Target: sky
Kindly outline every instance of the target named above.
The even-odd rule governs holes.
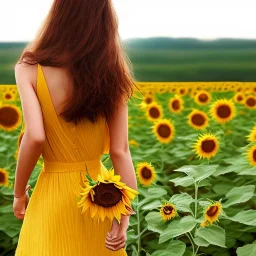
[[[208,40],[219,38],[243,38],[256,39],[256,17],[255,12],[256,4],[256,0],[112,0],[114,4],[119,20],[119,34],[123,40],[131,38],[164,37],[190,37]],[[0,0],[0,42],[21,41],[29,41],[33,40],[38,28],[50,9],[53,0]]]

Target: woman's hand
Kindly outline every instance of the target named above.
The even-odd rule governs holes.
[[[129,225],[129,216],[126,216],[122,215],[120,225],[118,222],[115,217],[112,222],[112,224],[111,231],[107,233],[107,235],[105,243],[107,248],[114,251],[125,247],[127,237],[126,232]]]
[[[31,188],[29,184],[26,188],[26,191],[22,197],[18,198],[15,198],[14,196],[13,206],[13,210],[14,214],[17,218],[21,220],[24,219],[25,211],[29,201],[29,197],[28,190]]]

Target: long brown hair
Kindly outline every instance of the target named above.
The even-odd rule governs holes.
[[[66,103],[65,109],[60,115],[68,122],[72,122],[76,123],[85,117],[93,122],[99,114],[103,115],[108,120],[114,114],[120,99],[125,96],[127,101],[132,95],[136,86],[132,70],[132,65],[122,45],[118,30],[118,19],[112,4],[112,0],[54,0],[53,4],[49,12],[38,31],[35,39],[27,45],[19,59],[18,63],[24,62],[32,65],[38,63],[44,66],[67,67],[73,77],[74,83],[74,93]]]

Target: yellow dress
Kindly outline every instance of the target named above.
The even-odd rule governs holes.
[[[91,177],[96,178],[101,168],[106,168],[101,161],[101,155],[109,152],[109,133],[107,124],[104,118],[100,118],[93,124],[86,119],[77,125],[66,121],[57,115],[55,111],[41,65],[38,63],[37,94],[42,109],[46,139],[43,149],[42,155],[44,162],[26,210],[19,236],[17,247],[15,252],[15,256],[128,256],[124,248],[114,251],[105,246],[106,233],[111,230],[111,221],[105,217],[104,222],[94,220],[87,214],[81,213],[81,209],[77,205],[80,189],[80,182],[84,180],[86,170],[85,163],[87,166]]]

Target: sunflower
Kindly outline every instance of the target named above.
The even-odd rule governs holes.
[[[1,168],[0,169],[0,186],[7,186],[8,184],[8,172],[5,170]]]
[[[121,214],[125,215],[129,215],[134,213],[132,209],[130,200],[134,199],[139,192],[129,187],[124,183],[120,181],[121,175],[114,175],[114,169],[109,170],[102,168],[101,172],[98,176],[97,180],[95,181],[87,174],[82,186],[81,185],[80,200],[77,204],[78,208],[82,208],[82,213],[86,212],[84,211],[90,212],[90,216],[94,219],[104,221],[105,218],[109,218],[111,221],[116,218],[120,225]]]
[[[174,126],[171,122],[170,120],[166,119],[161,119],[156,122],[155,123],[153,127],[153,131],[157,138],[161,143],[169,143],[173,138],[175,130]]]
[[[183,87],[182,87],[178,89],[178,94],[184,96],[188,91],[188,89]]]
[[[148,105],[149,104],[153,103],[155,100],[154,96],[152,95],[154,94],[146,94],[145,96],[144,94],[143,101],[144,103]]]
[[[256,108],[256,97],[252,95],[250,95],[246,97],[244,101],[245,106],[249,108]]]
[[[0,107],[0,128],[1,128],[7,131],[11,131],[15,130],[19,127],[22,122],[22,114],[20,108],[14,105],[9,104],[5,104]]]
[[[252,166],[256,166],[256,145],[255,145],[251,147],[250,147],[248,151],[247,152],[247,157],[249,161]]]
[[[243,88],[241,87],[237,87],[236,90],[236,92],[242,92],[243,90]]]
[[[12,92],[8,91],[7,91],[3,93],[3,97],[4,101],[14,101],[15,100],[15,96]]]
[[[137,164],[136,173],[139,180],[141,184],[142,184],[146,186],[150,186],[155,179],[156,179],[156,175],[154,167],[150,164],[146,162],[142,162],[142,163]]]
[[[210,158],[215,156],[219,148],[219,143],[216,136],[210,133],[205,133],[207,134],[203,134],[199,135],[199,137],[196,143],[194,144],[193,149],[199,158],[206,158],[209,160]]]
[[[237,103],[243,103],[245,98],[243,93],[239,92],[237,93],[236,93],[234,97],[234,101]]]
[[[230,100],[225,99],[221,99],[216,101],[211,105],[210,112],[212,116],[217,122],[221,123],[225,123],[233,119],[235,115],[235,108],[234,103]]]
[[[193,111],[189,114],[188,119],[188,121],[189,125],[198,130],[203,129],[208,126],[208,117],[204,112],[199,110],[193,109]]]
[[[147,116],[148,120],[153,121],[155,121],[161,118],[162,118],[163,112],[161,105],[160,105],[155,102],[154,102],[150,104],[149,104],[146,111]]]
[[[246,136],[249,142],[255,142],[256,140],[256,124],[251,130],[249,135]]]
[[[164,205],[163,203],[160,209],[160,213],[164,221],[166,221],[176,217],[177,216],[179,216],[177,212],[176,206],[173,204],[169,202],[165,202]]]
[[[196,103],[200,105],[204,105],[208,104],[211,100],[211,94],[206,91],[201,91],[197,92],[194,99]]]
[[[207,207],[204,212],[204,222],[201,223],[201,226],[206,226],[210,225],[214,222],[219,220],[219,217],[222,211],[222,205],[220,201],[216,201]]]
[[[176,113],[180,113],[184,107],[183,108],[184,103],[182,98],[180,96],[176,95],[175,96],[175,97],[170,99],[169,102],[169,107],[170,111]]]

